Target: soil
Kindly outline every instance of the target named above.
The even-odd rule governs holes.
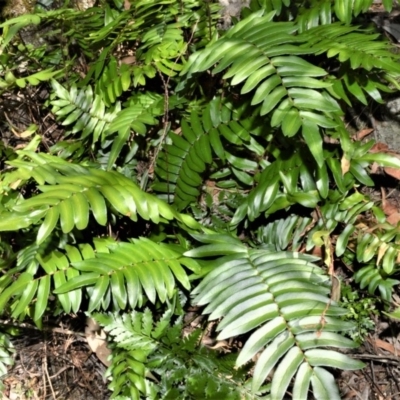
[[[105,376],[106,368],[89,348],[86,338],[83,333],[85,319],[74,316],[64,318],[62,321],[52,321],[54,324],[58,322],[58,326],[47,326],[43,330],[39,330],[32,326],[26,326],[19,329],[21,334],[12,341],[15,347],[15,364],[3,381],[5,389],[0,398],[4,400],[53,400],[57,399],[68,400],[106,400],[110,398],[111,393],[107,388],[107,380]]]

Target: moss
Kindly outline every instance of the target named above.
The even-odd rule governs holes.
[[[14,17],[28,13],[32,12],[34,9],[37,0],[7,0],[5,5],[2,10],[1,14],[5,17]]]

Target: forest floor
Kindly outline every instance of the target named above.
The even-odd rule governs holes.
[[[41,331],[31,326],[20,327],[21,334],[12,341],[15,347],[15,364],[3,381],[6,389],[0,397],[4,400],[109,400],[111,393],[107,388],[108,381],[104,377],[106,368],[90,347],[84,334],[85,324],[85,316],[70,316],[62,320],[48,321],[49,325]],[[361,360],[367,364],[363,370],[353,371],[344,371],[336,376],[343,400],[400,400],[400,323],[377,316],[372,313],[371,317],[374,323],[373,329],[368,332],[364,344],[350,355]],[[400,302],[399,289],[395,297]]]
[[[48,325],[43,330],[39,330],[33,326],[27,326],[19,328],[21,333],[13,341],[15,348],[15,364],[3,381],[6,388],[0,400],[106,400],[110,398],[111,393],[107,388],[108,382],[105,376],[106,368],[89,346],[87,338],[84,333],[86,316],[67,316],[61,320],[47,321]]]

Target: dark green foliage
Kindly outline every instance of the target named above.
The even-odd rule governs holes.
[[[180,398],[203,399],[256,399],[261,397],[252,394],[244,379],[244,370],[233,370],[235,358],[228,355],[219,354],[201,345],[202,330],[198,329],[190,333],[185,337],[181,337],[183,326],[180,318],[172,323],[173,311],[171,307],[156,324],[149,308],[142,313],[134,312],[121,317],[115,314],[100,314],[94,316],[105,328],[115,342],[113,350],[112,366],[108,369],[108,374],[113,378],[110,386],[114,392],[113,398],[121,398],[125,396],[131,399],[139,399],[142,394],[150,399],[165,399]]]
[[[1,24],[0,86],[3,102],[18,89],[28,99],[34,85],[44,90],[30,126],[12,126],[18,137],[33,135],[29,143],[3,144],[0,199],[2,270],[0,281],[0,312],[8,318],[31,319],[40,327],[45,315],[82,312],[93,313],[109,334],[113,360],[108,372],[114,399],[284,399],[289,391],[296,398],[339,399],[340,394],[330,369],[357,369],[363,364],[341,353],[341,348],[353,348],[356,344],[350,338],[359,321],[345,321],[347,310],[331,298],[336,259],[353,266],[355,283],[372,295],[378,294],[389,307],[399,268],[398,228],[387,223],[380,204],[364,193],[363,186],[373,186],[370,164],[400,168],[398,157],[370,151],[374,143],[354,141],[343,120],[347,106],[384,101],[385,93],[397,90],[400,71],[399,57],[375,29],[357,26],[357,18],[367,11],[372,1],[340,1],[312,0],[306,8],[301,1],[253,0],[228,30],[219,30],[220,6],[204,0],[127,1],[113,0],[84,11],[61,8],[18,17]],[[186,310],[193,305],[203,306],[211,321],[193,329],[183,323]],[[217,335],[217,340],[232,339],[231,354],[222,354],[202,344],[204,335]],[[62,140],[51,142],[44,125],[32,124],[51,112]],[[21,40],[19,34],[29,27],[45,39],[40,44]],[[10,362],[5,349],[5,361],[0,360],[1,373]],[[385,1],[387,11],[393,2]]]
[[[315,349],[328,343],[333,347],[356,347],[352,341],[332,332],[341,324],[344,331],[346,326],[338,317],[346,313],[326,296],[329,294],[329,285],[326,281],[326,275],[316,266],[311,263],[317,259],[297,253],[282,252],[273,252],[266,250],[257,250],[247,251],[243,248],[243,252],[221,258],[214,261],[213,270],[193,292],[196,296],[194,302],[201,305],[208,304],[203,313],[211,313],[210,320],[222,318],[218,326],[220,340],[252,332],[236,362],[239,367],[247,362],[260,351],[262,352],[256,364],[253,377],[253,391],[257,391],[282,356],[286,353],[275,373],[279,378],[273,380],[271,390],[271,398],[283,398],[291,379],[302,364],[294,384],[293,398],[302,398],[301,387],[311,381],[315,392],[312,374],[308,375],[309,382],[304,381],[304,377],[300,371],[307,369],[311,371],[318,366],[332,366],[344,369],[356,369],[362,367],[362,363],[351,360],[342,354]],[[324,361],[317,356],[319,350],[327,357]],[[202,256],[201,247],[196,250],[196,256]]]

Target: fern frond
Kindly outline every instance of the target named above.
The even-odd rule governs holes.
[[[371,0],[362,0],[360,1],[356,0],[346,1],[347,2],[335,1],[334,6],[335,13],[339,20],[347,24],[351,22],[353,15],[356,16],[362,12],[366,12],[372,4],[374,2]],[[390,0],[385,2],[385,7],[389,12],[392,6],[387,3],[392,3],[392,1]]]
[[[164,97],[158,94],[150,92],[146,92],[146,94],[137,93],[129,101],[126,108],[119,112],[113,120],[107,130],[106,135],[108,136],[113,133],[117,132],[117,137],[114,138],[108,162],[107,168],[111,169],[122,149],[127,143],[132,131],[137,134],[141,135],[145,135],[147,131],[146,125],[156,125],[158,122],[157,117],[163,115],[164,111]]]
[[[361,13],[366,13],[371,7],[373,0],[351,0],[345,1],[337,0],[333,1],[329,0],[312,0],[308,2],[307,7],[300,1],[280,0],[251,0],[249,7],[252,11],[256,11],[263,7],[267,12],[274,11],[279,16],[284,15],[287,21],[293,19],[298,24],[300,31],[304,31],[312,27],[325,24],[330,24],[333,20],[334,15],[343,23],[348,24]],[[387,0],[382,3],[386,11],[391,12],[393,5],[393,0]]]
[[[91,293],[89,307],[90,312],[97,309],[110,289],[115,309],[125,309],[128,303],[132,308],[143,303],[143,291],[148,299],[155,304],[157,297],[162,303],[173,296],[176,285],[175,280],[187,289],[191,286],[183,266],[193,270],[199,272],[198,265],[187,260],[171,246],[155,243],[147,239],[143,238],[139,240],[133,240],[129,243],[110,243],[105,251],[97,253],[95,257],[72,264],[73,268],[81,272],[80,276],[74,277],[57,289],[54,293],[63,293],[83,287],[94,286]]]
[[[21,29],[27,26],[32,25],[38,25],[41,21],[41,17],[38,15],[28,14],[24,14],[26,15],[21,15],[15,18],[9,19],[4,22],[0,25],[1,28],[5,28],[10,27],[6,30],[6,34],[2,40],[1,49],[2,53],[7,45],[11,42]]]
[[[134,13],[135,21],[123,26],[122,20],[118,22],[122,30],[121,34],[124,36],[128,35],[127,40],[134,41],[140,39],[140,45],[136,48],[134,66],[129,66],[123,63],[118,67],[115,57],[111,56],[107,66],[103,68],[98,64],[93,67],[96,77],[99,78],[96,88],[96,94],[102,95],[104,100],[108,106],[114,103],[121,94],[128,89],[131,83],[131,75],[133,75],[133,82],[134,86],[146,84],[146,78],[154,78],[158,71],[170,77],[175,75],[182,69],[181,58],[187,49],[184,39],[184,29],[189,23],[183,19],[178,22],[174,19],[172,10],[164,14],[155,8],[151,11],[148,2],[139,2],[132,5],[130,12]],[[103,66],[111,49],[106,49],[101,52],[100,60]],[[170,7],[175,8],[175,4],[170,1]],[[139,31],[145,25],[145,32]],[[163,7],[167,6],[165,1]]]
[[[276,160],[271,162],[260,174],[258,180],[258,185],[252,189],[237,210],[231,222],[234,227],[246,217],[251,221],[259,217],[262,212],[266,212],[268,215],[295,204],[299,204],[308,208],[314,208],[320,201],[328,196],[329,186],[329,176],[325,163],[320,167],[312,160],[308,151],[294,142],[291,142],[296,150],[296,152],[290,151],[281,152],[280,157]]]
[[[138,34],[137,30],[137,26],[134,24],[129,24],[129,22],[132,17],[130,10],[125,10],[119,13],[115,16],[113,16],[110,8],[106,7],[106,12],[99,10],[103,18],[107,17],[106,21],[103,20],[102,28],[95,29],[92,31],[88,41],[92,45],[100,42],[109,40],[111,43],[113,33],[118,31],[121,35],[121,40],[129,40],[131,37],[134,41]],[[90,10],[87,10],[86,13],[90,15]],[[107,53],[110,49],[110,47],[107,47]],[[102,66],[99,66],[100,71]]]
[[[122,93],[128,90],[131,84],[131,68],[127,63],[122,63],[119,67],[115,58],[116,57],[111,57],[109,62],[107,66],[103,71],[101,76],[97,83],[95,90],[96,94],[101,96],[104,101],[106,106],[109,107],[116,102],[116,100],[120,97]]]
[[[190,16],[187,23],[192,32],[194,40],[192,44],[198,49],[204,48],[216,35],[218,23],[221,16],[221,7],[219,3],[208,2],[207,0],[200,0],[187,15]]]
[[[197,188],[202,185],[203,180],[200,174],[204,172],[206,168],[206,164],[211,164],[212,160],[210,141],[207,133],[203,131],[201,122],[197,114],[192,113],[191,120],[191,127],[184,119],[181,124],[182,132],[182,137],[172,133],[168,136],[172,140],[172,144],[164,146],[164,151],[158,156],[156,174],[166,182],[162,185],[159,184],[154,186],[160,190],[165,184],[167,187],[167,192],[175,192],[174,202],[178,207],[178,209],[182,209],[197,198],[201,194]],[[170,190],[169,186],[170,182],[175,189]]]
[[[183,72],[190,77],[192,74],[210,69],[214,64],[219,64],[212,70],[213,74],[227,70],[222,77],[226,79],[231,78],[231,86],[243,84],[240,92],[244,94],[255,91],[251,96],[251,105],[262,104],[259,108],[260,115],[271,114],[271,126],[280,127],[285,136],[292,137],[301,129],[304,138],[319,166],[323,165],[322,152],[322,141],[320,128],[333,128],[339,124],[338,116],[342,113],[338,103],[325,89],[332,85],[329,82],[321,79],[327,75],[326,71],[310,63],[298,55],[310,54],[310,48],[300,45],[305,38],[294,35],[296,27],[290,22],[281,23],[271,22],[272,15],[261,16],[261,13],[255,13],[239,23],[224,36],[190,58]]]
[[[10,339],[9,335],[3,332],[0,332],[0,390],[6,389],[5,388],[2,381],[6,376],[8,372],[8,368],[14,364],[14,357],[15,349]]]
[[[346,105],[384,101],[384,94],[399,86],[399,58],[377,30],[350,25],[369,9],[373,0],[252,0],[226,31],[219,29],[220,2],[205,0],[115,0],[83,12],[65,8],[18,17],[0,24],[3,30],[0,40],[0,91],[19,86],[23,97],[32,95],[25,87],[60,78],[56,70],[64,71],[62,80],[54,81],[47,100],[38,102],[36,121],[49,105],[70,139],[57,143],[45,154],[39,134],[19,152],[12,141],[0,148],[6,166],[0,174],[0,225],[1,239],[0,314],[6,318],[31,319],[40,327],[46,316],[99,310],[113,313],[96,316],[108,332],[112,359],[108,375],[113,399],[171,399],[226,400],[295,398],[340,399],[331,368],[354,369],[363,365],[340,352],[356,345],[350,338],[355,324],[341,318],[349,313],[330,298],[333,256],[351,266],[353,282],[389,303],[400,267],[399,227],[390,226],[381,208],[361,188],[373,185],[371,163],[400,168],[400,160],[392,155],[373,152],[373,143],[360,143],[347,131],[343,117]],[[218,323],[208,325],[206,333],[182,322],[193,303]],[[31,46],[17,38],[31,23],[50,40],[42,46]],[[218,339],[234,339],[229,356],[203,345],[217,328]],[[0,333],[0,376],[12,358]],[[105,240],[106,226],[123,235]],[[193,302],[187,298],[193,280],[198,280]],[[306,254],[325,249],[323,262]],[[389,11],[394,1],[384,0],[383,5]],[[123,239],[134,229],[136,239]],[[149,182],[157,196],[145,191]],[[193,240],[202,244],[190,250]],[[141,177],[140,188],[134,179]]]
[[[94,314],[93,317],[101,324],[106,327],[107,332],[113,337],[118,347],[124,348],[130,350],[138,350],[143,352],[149,354],[155,350],[157,346],[157,342],[153,338],[153,316],[150,310],[147,307],[143,313],[135,312],[135,311],[129,314],[124,314],[121,316],[117,314]],[[171,318],[171,314],[169,313],[163,317],[169,326]],[[165,334],[165,329],[157,334],[160,337]]]
[[[347,312],[328,298],[329,286],[325,273],[312,262],[317,259],[303,254],[286,252],[273,252],[266,250],[249,249],[245,253],[222,257],[213,262],[215,267],[193,292],[195,305],[207,305],[204,311],[211,320],[222,318],[218,326],[219,340],[252,332],[237,360],[237,366],[243,365],[260,351],[261,355],[256,363],[253,380],[253,391],[258,390],[273,369],[278,367],[272,377],[271,398],[282,399],[292,378],[295,378],[293,397],[297,399],[307,399],[307,391],[310,381],[315,395],[320,391],[320,385],[328,391],[334,380],[332,375],[322,367],[333,367],[345,369],[355,369],[362,368],[363,364],[333,350],[321,350],[322,346],[339,347],[356,347],[355,343],[337,333],[350,328],[351,324],[345,326],[339,317]],[[330,378],[326,381],[318,379],[320,372]],[[190,250],[186,255],[191,256]],[[336,398],[330,394],[329,398]]]
[[[354,211],[349,212],[353,217],[351,223],[347,224],[345,228],[338,237],[335,251],[337,256],[341,256],[346,253],[348,247],[351,247],[355,253],[355,260],[362,266],[354,275],[355,281],[359,284],[361,289],[367,288],[370,294],[375,294],[377,288],[382,298],[390,303],[392,295],[393,286],[399,283],[398,280],[389,278],[398,272],[399,268],[398,261],[400,252],[400,248],[398,244],[398,229],[387,223],[378,223],[374,229],[367,229],[372,232],[365,232],[365,229],[359,228],[355,225],[356,218],[365,210],[359,207],[352,207]]]
[[[74,247],[69,245],[66,246],[64,252],[57,250],[46,250],[46,246],[31,245],[19,252],[16,267],[8,270],[2,278],[2,291],[0,295],[0,309],[3,311],[10,306],[12,318],[18,318],[28,315],[39,325],[43,314],[47,308],[50,294],[53,292],[53,288],[57,288],[69,279],[79,275],[79,271],[73,270],[69,268],[70,262],[80,261],[83,257],[81,251]],[[58,295],[57,297],[65,312],[78,312],[81,305],[82,294],[80,290],[74,290],[66,294]],[[83,244],[80,250],[84,251]],[[21,291],[21,285],[25,286]],[[11,298],[12,302],[8,304]]]
[[[93,42],[92,35],[95,36],[95,32],[102,29],[105,23],[104,9],[99,7],[93,7],[84,11],[80,11],[75,9],[62,7],[58,9],[48,10],[44,13],[40,15],[43,21],[49,24],[54,24],[54,30],[59,29],[66,38],[77,43],[84,54],[89,58],[95,57],[96,53],[92,45]]]
[[[312,224],[312,218],[302,218],[296,215],[292,215],[285,219],[280,219],[258,229],[257,238],[260,243],[273,246],[277,251],[289,249],[292,251],[298,251],[306,236],[306,234]]]
[[[200,343],[201,330],[194,331],[187,338],[182,338],[182,324],[171,321],[172,312],[168,312],[162,318],[163,322],[160,330],[160,323],[155,323],[151,312],[147,308],[143,313],[135,312],[121,316],[114,314],[96,314],[94,318],[102,324],[113,339],[112,347],[117,351],[113,351],[112,364],[108,372],[112,377],[110,387],[114,392],[114,396],[120,394],[132,397],[131,387],[135,387],[133,399],[139,398],[139,393],[155,400],[173,398],[214,399],[223,398],[229,400],[254,400],[262,397],[255,394],[254,396],[244,383],[242,371],[233,371],[232,357],[223,357],[214,352],[203,347]],[[152,372],[153,380],[151,384],[146,376],[148,371]],[[122,376],[119,372],[123,369],[131,372]]]
[[[193,260],[182,257],[182,251],[178,252],[176,246],[154,243],[148,239],[142,238],[128,243],[102,239],[94,240],[95,248],[88,244],[82,244],[78,246],[66,245],[63,250],[45,250],[38,246],[32,246],[28,255],[25,250],[18,255],[20,261],[15,268],[10,269],[1,277],[0,312],[10,307],[13,319],[29,314],[36,323],[40,323],[41,318],[48,305],[50,295],[55,295],[64,311],[77,313],[80,308],[83,294],[82,288],[86,288],[89,295],[89,310],[107,309],[111,301],[116,310],[144,305],[146,298],[154,304],[157,299],[164,303],[174,296],[177,283],[187,289],[191,288],[185,267],[199,274],[199,265]]]
[[[269,0],[253,0],[251,1],[250,2],[249,7],[252,12],[255,12],[261,9],[265,9],[268,13],[269,12],[273,11],[277,15],[279,16],[282,12],[284,10],[291,5],[291,0],[275,0],[277,1]],[[245,15],[246,17],[246,12]]]
[[[298,9],[298,13],[295,19],[295,21],[298,27],[299,33],[303,32],[313,27],[332,23],[333,10],[332,9],[332,2],[329,0],[312,0],[309,7],[302,7]]]
[[[286,0],[252,0],[247,8],[242,9],[242,16],[247,17],[253,12],[259,11],[260,9],[264,9],[268,12],[274,12],[279,19],[282,20],[294,21],[300,33],[313,27],[326,24],[331,24],[334,19],[334,3],[330,0],[310,0],[307,7],[302,6],[301,2]]]
[[[30,158],[30,162],[17,160],[9,163],[18,168],[22,176],[34,178],[39,184],[39,189],[42,193],[29,199],[20,201],[12,207],[12,211],[3,213],[3,218],[0,224],[0,230],[5,231],[19,227],[26,227],[44,217],[38,233],[37,242],[41,243],[50,235],[59,222],[64,233],[69,233],[75,228],[82,230],[88,226],[90,211],[99,225],[104,225],[108,222],[106,200],[115,212],[128,217],[136,222],[139,214],[143,219],[159,223],[161,219],[171,220],[175,218],[184,223],[193,227],[198,226],[192,218],[178,213],[170,206],[155,196],[144,192],[134,182],[117,172],[108,172],[72,164],[50,155],[42,156],[25,150],[19,153]]]
[[[300,129],[304,139],[319,167],[323,166],[321,129],[335,129],[342,126],[339,117],[342,111],[334,98],[348,100],[340,80],[324,79],[327,74],[324,70],[311,64],[299,55],[326,53],[328,57],[337,56],[342,63],[349,61],[351,68],[364,68],[367,72],[377,68],[388,75],[400,72],[396,57],[389,49],[387,43],[376,40],[378,35],[359,30],[355,27],[349,27],[338,24],[320,26],[309,30],[299,35],[294,35],[297,29],[291,22],[271,22],[272,14],[262,16],[262,10],[241,21],[223,37],[192,56],[182,73],[190,77],[194,74],[207,70],[216,65],[212,73],[224,72],[223,79],[231,79],[231,86],[241,85],[241,93],[245,94],[255,91],[251,96],[251,105],[261,104],[260,115],[271,114],[271,126],[281,128],[284,135],[290,137],[295,135]],[[343,80],[348,90],[358,98],[366,102],[363,91],[378,101],[382,101],[379,91],[386,89],[376,76],[364,75],[352,82],[345,73]]]
[[[296,149],[296,153],[292,151],[286,152],[280,151],[278,159],[272,162],[263,170],[258,179],[258,185],[251,191],[238,208],[231,222],[235,226],[246,217],[251,221],[258,217],[263,211],[269,215],[295,204],[313,208],[328,197],[330,187],[331,175],[337,187],[339,192],[335,194],[336,198],[333,202],[342,200],[355,186],[358,182],[367,186],[375,185],[369,174],[369,165],[374,162],[386,167],[400,168],[400,163],[399,159],[388,154],[378,153],[370,153],[373,142],[363,143],[351,142],[349,133],[341,127],[337,127],[337,131],[341,136],[344,151],[344,155],[340,153],[338,149],[324,149],[321,154],[324,164],[316,165],[310,158],[308,150],[293,141],[287,143],[291,149]],[[345,202],[341,207],[346,216],[345,223],[352,223],[359,214],[370,209],[374,204],[362,196],[362,201],[357,201],[356,208],[350,207],[352,211],[346,211],[348,207]],[[343,157],[349,162],[349,170],[344,176],[341,164]],[[335,218],[329,217],[338,221],[342,218],[338,214]],[[272,154],[276,150],[271,147]]]
[[[53,107],[52,111],[58,116],[64,126],[72,125],[71,133],[81,132],[81,137],[84,138],[92,134],[92,143],[96,142],[108,127],[110,123],[115,117],[120,109],[120,105],[118,103],[114,109],[106,112],[106,106],[102,99],[99,95],[94,95],[90,85],[85,89],[78,90],[76,86],[72,86],[69,92],[61,85],[57,81],[53,81],[52,86],[57,99],[50,101]]]
[[[29,85],[36,86],[44,82],[49,81],[56,76],[61,74],[59,70],[54,71],[54,68],[50,68],[33,74],[25,76],[15,76],[13,72],[8,70],[2,71],[2,75],[4,75],[4,78],[0,77],[0,90],[9,90],[15,85],[22,89]]]
[[[361,268],[355,273],[354,277],[357,284],[359,284],[361,289],[367,288],[369,293],[373,295],[378,288],[381,298],[390,303],[392,298],[393,286],[394,286],[400,283],[400,281],[395,279],[388,278],[388,277],[384,270],[376,267],[378,266],[374,265],[368,265]]]
[[[392,288],[399,281],[389,278],[398,271],[398,260],[400,249],[397,243],[398,237],[398,229],[387,223],[378,223],[374,229],[368,228],[368,232],[365,232],[365,228],[357,226],[357,221],[367,212],[376,207],[366,196],[360,193],[355,193],[334,204],[325,204],[320,209],[323,219],[313,223],[311,218],[301,218],[295,215],[272,222],[258,229],[258,239],[260,243],[273,246],[275,250],[297,250],[302,244],[306,243],[306,251],[310,251],[317,244],[314,236],[321,232],[334,236],[334,232],[338,226],[345,226],[334,241],[336,257],[342,257],[350,248],[354,258],[362,267],[356,272],[354,276],[361,289],[367,288],[370,294],[374,294],[378,288],[382,298],[389,302],[391,298]]]
[[[328,26],[326,25],[313,28],[299,35],[307,43],[303,45],[316,54],[326,53],[329,58],[336,57],[342,63],[348,61],[352,69],[362,68],[368,71],[374,68],[393,74],[400,72],[400,67],[397,61],[400,58],[391,52],[389,42],[381,40],[377,40],[380,35],[373,30],[362,30],[357,27],[342,26],[339,22]]]
[[[279,105],[288,111],[292,109],[298,113],[293,118],[301,120],[300,111],[316,110],[323,113],[340,112],[338,105],[327,94],[316,90],[330,86],[330,84],[316,78],[325,76],[326,72],[321,68],[315,66],[297,56],[303,54],[310,54],[308,49],[299,45],[303,40],[292,34],[297,30],[292,23],[279,23],[271,22],[271,15],[259,16],[254,14],[239,23],[218,41],[192,56],[183,72],[189,75],[206,70],[219,63],[212,72],[217,73],[225,70],[230,67],[222,77],[226,79],[231,78],[231,84],[236,85],[245,82],[241,90],[242,95],[258,87],[252,98],[252,105],[262,103],[260,114],[264,115],[275,110]],[[287,136],[295,135],[295,130]],[[312,106],[310,100],[316,101]]]
[[[136,134],[145,135],[147,131],[146,125],[153,125],[157,123],[155,117],[163,115],[164,109],[164,97],[156,93],[146,92],[146,94],[137,93],[129,99],[127,106],[124,110],[120,111],[116,117],[112,122],[108,130],[108,133],[118,132],[122,136],[127,130],[128,132],[132,129]]]
[[[172,23],[168,21],[163,21],[152,27],[143,35],[142,44],[138,53],[138,58],[147,65],[154,64],[155,68],[167,76],[172,77],[182,70],[182,66],[180,60],[187,50],[187,46],[184,40],[184,33],[183,28],[185,24],[178,22]],[[167,14],[170,19],[171,15]]]
[[[243,149],[250,148],[261,155],[264,150],[259,151],[256,141],[250,135],[259,129],[252,116],[246,116],[237,112],[232,113],[229,102],[223,103],[220,98],[214,98],[203,111],[201,119],[196,111],[191,112],[190,120],[181,121],[182,136],[171,132],[168,136],[170,143],[165,145],[158,158],[156,171],[159,181],[153,184],[153,189],[171,196],[179,210],[183,209],[198,198],[201,193],[200,188],[204,185],[206,169],[216,169],[215,173],[210,174],[210,178],[217,180],[217,185],[222,188],[232,187],[223,184],[232,184],[238,186],[233,180],[229,182],[229,178],[236,178],[239,183],[248,186],[254,183],[253,175],[258,170],[259,164],[255,161],[231,154],[230,147]],[[227,168],[222,171],[214,167],[213,152],[220,161],[224,162]]]

